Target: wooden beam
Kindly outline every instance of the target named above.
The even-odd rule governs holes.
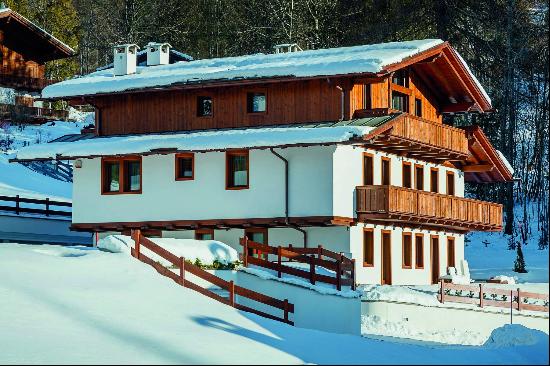
[[[494,165],[490,164],[479,164],[475,165],[469,165],[463,166],[462,170],[465,172],[489,172],[493,170],[494,169]]]

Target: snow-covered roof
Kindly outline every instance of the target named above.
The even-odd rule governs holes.
[[[16,154],[13,160],[47,160],[135,154],[146,154],[171,151],[201,152],[243,148],[264,148],[282,146],[314,145],[343,143],[363,136],[375,128],[370,126],[345,125],[330,127],[285,127],[255,128],[192,132],[104,137],[99,137],[70,142],[53,142],[48,144],[34,145],[20,149]]]
[[[207,59],[157,66],[139,67],[135,74],[114,77],[113,69],[97,71],[86,76],[69,80],[46,87],[42,93],[44,98],[57,98],[83,96],[176,85],[181,85],[211,81],[218,81],[286,77],[314,77],[381,72],[386,66],[398,63],[408,58],[443,44],[443,40],[434,39],[408,41],[377,44],[273,54],[259,54],[234,57]]]
[[[179,51],[170,48],[169,54],[170,52],[170,64],[181,61],[192,61],[193,57],[189,55]],[[146,61],[147,49],[144,49],[137,52],[136,56],[136,66],[146,66]],[[96,71],[101,71],[114,68],[112,63],[96,68]]]
[[[76,53],[75,50],[45,30],[15,11],[7,7],[3,7],[5,8],[0,8],[0,17],[5,16],[13,15],[15,17],[20,21],[28,26],[32,27],[33,30],[38,32],[42,34],[44,38],[59,46],[64,49],[67,53],[71,55]]]
[[[508,160],[503,154],[500,150],[496,150],[497,154],[502,161],[505,166],[509,171],[511,174],[512,175],[514,174],[514,170],[512,166]]]

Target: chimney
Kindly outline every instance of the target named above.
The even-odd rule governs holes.
[[[122,45],[118,45],[114,47],[114,75],[117,76],[127,75],[136,73],[137,63],[137,50],[140,48],[134,44],[124,44]]]
[[[169,58],[171,45],[168,43],[161,43],[151,42],[147,44],[147,66],[165,65],[169,64]]]
[[[276,54],[281,53],[297,52],[302,51],[301,47],[297,45],[299,44],[293,43],[289,43],[291,44],[282,44],[276,45],[273,47],[275,51]]]

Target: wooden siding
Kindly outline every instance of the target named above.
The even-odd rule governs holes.
[[[93,104],[101,110],[100,135],[124,134],[209,129],[214,129],[299,123],[338,120],[341,116],[341,93],[336,82],[330,82],[325,79],[303,81],[274,83],[268,85],[244,87],[234,86],[211,88],[114,95],[94,98]],[[247,113],[246,94],[255,91],[267,93],[267,111],[263,113]],[[197,117],[197,100],[198,96],[211,96],[213,100],[213,116]]]
[[[10,87],[18,89],[19,88],[31,91],[40,90],[47,85],[44,80],[45,70],[45,66],[36,62],[25,59],[23,56],[15,51],[10,49],[3,44],[3,31],[0,31],[0,86]]]
[[[461,230],[501,231],[502,227],[502,205],[493,203],[453,196],[394,186],[370,185],[372,186],[359,186],[356,190],[356,207],[358,219],[362,221],[375,221],[380,220],[385,222],[398,221],[405,221],[412,225],[416,224],[441,226]]]

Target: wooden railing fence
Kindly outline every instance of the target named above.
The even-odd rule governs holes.
[[[193,290],[222,303],[236,308],[240,310],[256,314],[266,318],[283,322],[291,325],[295,324],[289,318],[289,313],[294,313],[294,304],[289,303],[288,299],[280,300],[266,295],[234,284],[234,281],[227,281],[210,273],[191,263],[186,261],[184,257],[179,257],[175,255],[143,236],[140,230],[132,230],[132,236],[136,247],[131,249],[132,256],[153,267],[158,273],[171,279],[180,285]],[[238,303],[235,298],[236,295],[281,310],[283,315],[279,317]],[[187,272],[225,290],[229,293],[227,298],[220,295],[208,289],[194,283],[186,277]],[[141,247],[145,248],[169,262],[179,270],[179,274],[148,257],[141,251]]]
[[[0,202],[12,202],[12,205],[0,205],[0,211],[4,211],[13,212],[18,215],[25,213],[38,214],[48,216],[60,216],[71,217],[72,213],[68,211],[55,210],[51,207],[72,207],[72,203],[69,202],[53,201],[48,198],[44,199],[40,199],[24,198],[17,195],[15,196],[0,196]],[[21,204],[27,204],[43,206],[45,208],[36,208],[24,206]]]
[[[484,284],[474,285],[462,285],[447,283],[441,279],[438,299],[441,303],[450,302],[470,304],[474,304],[480,307],[500,307],[514,309],[519,311],[524,310],[547,312],[549,311],[549,295],[524,291],[517,287],[517,290],[499,289],[484,286]],[[529,300],[539,300],[540,304],[534,304],[529,302]]]
[[[5,118],[13,119],[22,118],[45,119],[58,119],[63,120],[68,118],[69,114],[68,110],[58,110],[46,108],[34,107],[22,105],[4,104],[0,104],[0,117]]]
[[[274,247],[249,240],[246,236],[240,239],[240,243],[243,248],[243,263],[245,267],[249,264],[267,268],[276,271],[280,279],[283,273],[307,279],[313,284],[320,282],[334,285],[340,291],[343,286],[350,286],[353,291],[356,287],[355,276],[355,259],[349,259],[341,253],[337,253],[327,250],[320,245],[315,248],[301,248],[292,246],[284,247],[280,246]],[[284,258],[291,262],[305,263],[310,267],[306,270],[292,267],[282,264]],[[335,272],[335,277],[322,274],[316,272],[316,266]],[[261,257],[263,255],[272,255],[277,256],[277,261],[273,262]],[[250,249],[255,251],[260,254],[256,256],[249,254]]]

